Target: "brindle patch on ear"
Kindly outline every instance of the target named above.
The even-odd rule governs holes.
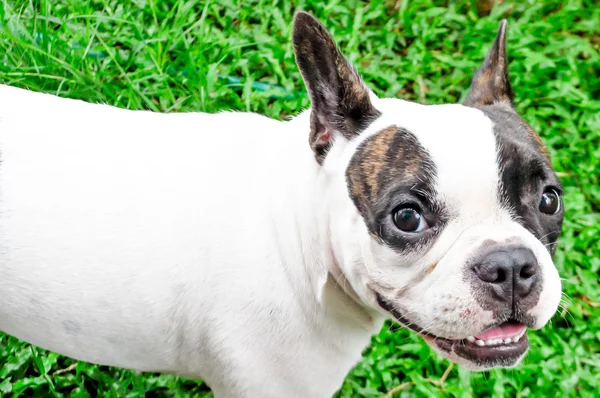
[[[470,90],[464,104],[468,106],[476,106],[490,105],[496,103],[503,103],[512,104],[513,98],[513,94],[509,79],[506,52],[506,43],[507,21],[503,20],[501,24],[496,38],[482,65],[473,77]]]
[[[380,115],[371,103],[369,90],[357,72],[343,56],[331,36],[320,22],[309,14],[300,11],[296,16],[294,21],[293,36],[294,50],[297,63],[303,77],[311,102],[311,128],[309,143],[315,153],[318,163],[322,162],[334,139],[334,133],[339,133],[347,139],[351,139],[361,132],[375,119]]]
[[[439,222],[443,217],[443,210],[440,205],[434,202],[435,191],[434,184],[436,168],[429,154],[412,133],[397,126],[390,126],[368,138],[358,147],[349,164],[346,173],[349,194],[364,220],[371,235],[378,240],[401,251],[425,243],[401,236],[389,221],[393,208],[406,203],[419,204],[430,218],[434,218]],[[425,238],[431,238],[433,234],[426,234]]]

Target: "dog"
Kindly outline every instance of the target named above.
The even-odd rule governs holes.
[[[79,360],[142,371],[165,372],[205,380],[217,397],[328,397],[335,393],[388,317],[421,335],[436,352],[470,370],[516,366],[529,348],[526,330],[542,328],[556,311],[561,297],[561,281],[552,260],[564,215],[561,184],[551,166],[550,154],[537,133],[514,111],[506,54],[507,21],[503,23],[462,104],[426,105],[376,96],[344,57],[325,27],[311,15],[300,11],[293,22],[293,50],[311,102],[311,108],[284,122],[248,112],[166,114],[126,110],[2,86],[0,92],[0,330],[30,343]]]

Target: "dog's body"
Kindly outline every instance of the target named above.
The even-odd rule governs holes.
[[[327,283],[329,248],[313,200],[320,196],[318,166],[306,141],[307,114],[285,123],[248,113],[192,114],[161,114],[129,111],[0,86],[1,208],[0,243],[0,329],[45,348],[85,361],[147,371],[172,372],[192,377],[204,377],[217,394],[227,390],[227,396],[312,396],[333,394],[383,321],[383,317],[337,297],[335,283]],[[36,109],[36,118],[30,116],[29,110]]]
[[[306,142],[305,117],[289,122],[279,122],[258,115],[239,113],[169,115],[121,110],[3,86],[0,90],[2,167],[0,174],[1,200],[0,251],[0,329],[48,349],[87,361],[146,371],[164,371],[205,378],[217,393],[227,386],[230,396],[243,396],[242,391],[258,396],[316,396],[316,392],[332,394],[381,325],[381,316],[374,318],[353,304],[330,307],[325,315],[320,301],[331,301],[334,285],[326,286],[328,253],[311,198],[319,197],[317,166]],[[330,315],[340,308],[340,321]],[[233,389],[235,383],[242,383],[244,390]],[[30,117],[29,109],[36,109],[36,118]],[[265,385],[263,375],[271,377]]]
[[[542,327],[557,308],[561,286],[551,258],[562,216],[556,221],[531,215],[520,187],[533,188],[530,178],[514,183],[514,160],[537,162],[552,188],[558,184],[537,137],[521,127],[510,106],[481,104],[424,106],[395,99],[378,99],[356,80],[344,88],[350,69],[339,71],[339,87],[328,93],[310,52],[328,40],[307,14],[299,14],[295,29],[296,53],[313,102],[312,109],[285,123],[253,114],[163,114],[124,110],[0,86],[0,330],[40,346],[81,360],[145,371],[160,371],[205,379],[218,397],[302,397],[332,396],[388,315],[423,334],[437,351],[474,369],[517,364],[527,347],[494,346],[487,355],[463,351],[454,342],[495,340],[485,329],[501,330],[509,319],[533,328]],[[418,228],[399,238],[380,217],[379,207],[408,195],[397,182],[413,187],[427,200],[432,199],[430,215],[424,209],[418,219],[427,219],[429,235],[417,241]],[[516,273],[510,288],[482,273],[487,251],[499,245],[527,258],[528,271],[518,270],[529,285],[524,288]],[[354,119],[333,120],[344,113],[327,108],[336,100]],[[517,330],[509,339],[516,343],[525,331]],[[505,137],[497,129],[517,126]]]

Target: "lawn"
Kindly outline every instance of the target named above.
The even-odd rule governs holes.
[[[0,83],[128,108],[170,112],[236,110],[258,112],[277,118],[290,117],[309,105],[293,56],[290,39],[292,16],[297,9],[309,10],[326,24],[344,51],[378,95],[399,97],[428,104],[460,101],[465,96],[472,73],[482,60],[503,17],[509,20],[508,53],[517,109],[546,142],[565,187],[566,220],[556,259],[565,292],[561,310],[544,330],[529,334],[533,349],[517,369],[472,373],[455,366],[449,372],[443,386],[430,382],[441,378],[450,364],[436,355],[417,336],[387,324],[341,388],[339,397],[378,397],[405,382],[404,388],[394,396],[492,396],[597,397],[600,390],[600,243],[600,4],[595,0],[502,2],[487,16],[478,16],[472,1],[360,1],[299,2],[273,1],[109,0],[0,0]],[[0,396],[202,397],[213,396],[204,383],[166,375],[144,374],[81,363],[36,348],[0,334]]]

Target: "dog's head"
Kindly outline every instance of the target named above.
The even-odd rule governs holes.
[[[425,106],[396,99],[378,99],[365,85],[357,73],[345,59],[324,27],[309,14],[299,13],[295,18],[293,39],[296,58],[311,99],[309,143],[321,168],[328,210],[331,245],[340,274],[363,303],[387,315],[423,336],[437,352],[473,370],[515,366],[528,350],[526,328],[537,329],[545,325],[557,309],[561,294],[560,280],[552,259],[563,218],[560,183],[551,166],[548,152],[539,137],[513,109],[505,49],[506,22],[502,23],[496,39],[482,66],[475,75],[466,101],[462,104]]]

